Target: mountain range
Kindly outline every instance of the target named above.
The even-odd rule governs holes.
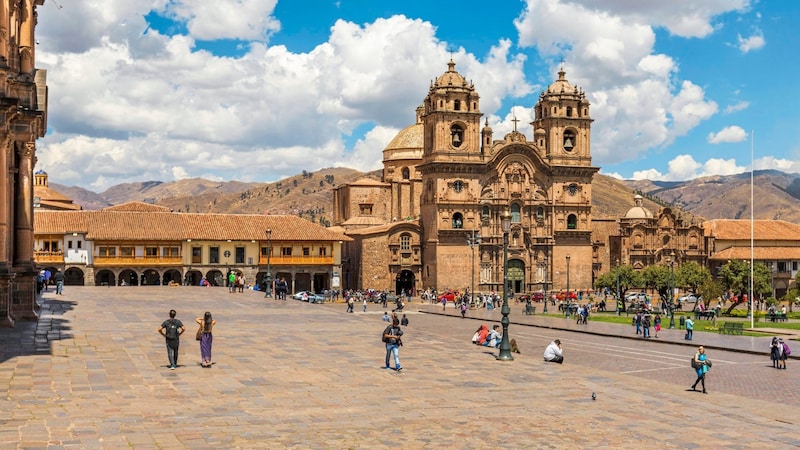
[[[305,172],[271,183],[229,181],[225,182],[195,178],[170,182],[152,181],[120,184],[98,193],[75,186],[69,187],[50,182],[51,188],[71,198],[85,209],[93,210],[131,201],[142,201],[168,207],[176,211],[210,213],[286,214],[297,215],[323,225],[330,225],[333,202],[332,195],[334,187],[366,177],[380,180],[381,170],[366,173],[347,168],[328,168],[313,172]],[[633,196],[640,193],[645,199],[644,205],[654,213],[662,206],[675,207],[700,219],[749,219],[751,200],[751,173],[705,177],[679,182],[668,182],[644,180],[628,181],[597,174],[593,181],[593,215],[599,218],[617,218],[624,215],[633,204]],[[756,199],[754,218],[800,223],[800,176],[774,170],[753,172],[752,198]]]

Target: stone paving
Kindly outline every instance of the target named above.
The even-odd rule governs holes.
[[[344,304],[311,305],[290,299],[284,302],[266,299],[257,291],[231,295],[223,288],[175,287],[66,287],[63,297],[45,293],[39,322],[18,323],[18,328],[0,330],[0,379],[7,393],[0,401],[0,448],[133,448],[137,449],[220,448],[552,448],[657,446],[671,448],[794,448],[800,446],[800,400],[797,396],[799,365],[791,360],[786,371],[772,370],[761,353],[761,338],[709,335],[690,343],[680,342],[681,330],[670,330],[657,342],[630,339],[631,327],[596,323],[572,331],[574,321],[522,315],[514,308],[510,334],[516,337],[523,352],[507,363],[494,360],[497,352],[468,343],[477,324],[499,320],[500,312],[471,311],[468,318],[441,316],[441,307],[413,304],[406,311],[410,320],[401,354],[404,371],[383,370],[382,307],[370,304],[366,313],[346,314]],[[171,307],[176,309],[189,334],[182,339],[178,370],[168,370],[163,338],[155,332]],[[687,363],[699,343],[714,348],[708,395],[685,391],[694,378]],[[218,322],[213,350],[214,368],[200,368],[194,319],[211,310]],[[542,362],[542,348],[557,335],[566,343],[567,362],[562,366]]]

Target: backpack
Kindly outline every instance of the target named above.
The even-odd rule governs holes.
[[[788,345],[784,342],[785,343],[782,343],[784,355],[786,356],[790,356],[791,355],[791,351]]]
[[[165,333],[167,339],[177,339],[179,338],[179,334],[177,325],[175,321],[171,319],[168,322]]]

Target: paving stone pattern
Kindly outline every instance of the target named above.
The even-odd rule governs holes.
[[[715,363],[708,381],[710,395],[685,391],[694,379],[688,362],[701,336],[692,343],[680,343],[681,330],[665,330],[664,343],[631,339],[632,327],[594,323],[579,328],[571,321],[512,313],[510,335],[515,336],[523,352],[510,362],[495,361],[496,350],[473,346],[468,340],[479,324],[499,322],[500,311],[470,311],[465,319],[439,307],[412,303],[406,311],[410,320],[401,351],[402,373],[383,369],[385,353],[381,339],[383,309],[370,303],[367,313],[346,314],[344,304],[312,305],[294,300],[280,301],[265,299],[257,292],[231,294],[224,288],[174,287],[66,287],[62,297],[44,293],[40,320],[0,331],[0,379],[7,391],[0,401],[0,448],[178,449],[185,448],[577,448],[592,447],[627,448],[656,446],[670,448],[794,448],[800,446],[799,363],[790,360],[786,371],[773,370],[760,352],[762,338],[706,335]],[[155,331],[173,307],[189,333],[182,337],[178,370],[169,370],[164,339]],[[194,319],[211,310],[216,320],[212,369],[201,368]],[[565,365],[543,363],[540,352],[556,336],[566,343]]]

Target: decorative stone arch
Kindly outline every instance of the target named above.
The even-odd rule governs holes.
[[[113,271],[107,269],[103,269],[95,273],[95,286],[112,286],[116,285],[116,277]]]
[[[465,222],[464,215],[460,212],[455,212],[452,216],[451,225],[453,229],[463,229],[464,225],[464,220]]]
[[[567,216],[567,221],[566,225],[568,230],[574,230],[578,229],[578,219],[576,214],[572,213]]]
[[[199,286],[201,281],[203,277],[202,272],[198,270],[188,270],[184,276],[184,284],[191,286]]]
[[[157,270],[153,269],[145,269],[140,276],[142,285],[147,285],[151,286],[156,285],[160,285],[161,275]]]
[[[167,269],[163,275],[163,284],[166,285],[172,282],[179,283],[177,284],[182,284],[182,277],[181,272],[175,269]]]
[[[118,282],[121,286],[124,282],[124,284],[134,286],[138,286],[140,282],[140,277],[139,279],[138,273],[131,269],[123,269],[119,274],[118,278]]]
[[[208,282],[213,286],[225,286],[226,281],[225,276],[221,270],[215,269],[211,269],[206,273],[205,277]]]
[[[408,167],[404,167],[401,169],[402,179],[405,180],[409,180],[410,178],[410,170]]]
[[[64,275],[64,285],[83,286],[85,282],[84,279],[84,272],[80,268],[74,267],[70,267],[65,270]]]

